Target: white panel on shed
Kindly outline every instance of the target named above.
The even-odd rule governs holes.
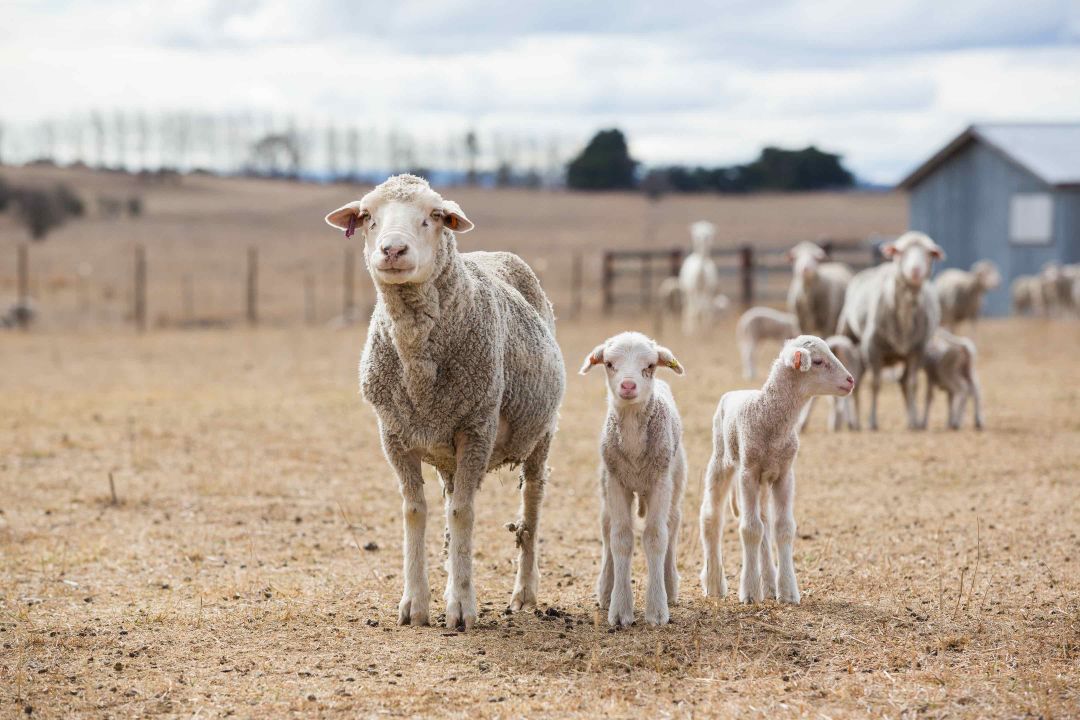
[[[1053,209],[1052,196],[1048,193],[1017,193],[1012,196],[1010,207],[1010,240],[1015,243],[1026,244],[1048,244],[1052,241]]]

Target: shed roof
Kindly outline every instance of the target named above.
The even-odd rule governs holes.
[[[919,166],[898,184],[902,189],[911,189],[932,173],[943,163],[971,142],[980,141],[993,148],[1046,183],[1053,186],[1080,185],[1080,123],[993,123],[972,125],[933,156]]]

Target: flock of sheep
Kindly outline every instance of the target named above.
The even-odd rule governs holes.
[[[424,625],[431,620],[422,462],[436,467],[444,491],[448,580],[444,592],[446,627],[468,630],[478,619],[472,570],[475,497],[485,473],[504,465],[520,466],[521,516],[508,526],[518,546],[517,576],[508,611],[536,607],[538,583],[537,540],[549,453],[566,384],[552,307],[530,267],[510,252],[458,252],[455,235],[474,228],[462,209],[413,175],[398,175],[325,217],[329,224],[363,240],[365,261],[378,293],[360,366],[361,395],[375,408],[383,450],[401,486],[404,533],[404,589],[398,609],[399,624]],[[701,583],[706,596],[724,596],[727,591],[719,540],[727,501],[738,518],[743,560],[738,597],[748,603],[771,597],[792,604],[800,601],[791,548],[795,535],[793,466],[810,401],[818,395],[847,400],[864,369],[872,374],[871,428],[876,427],[876,398],[884,367],[900,362],[910,427],[924,427],[914,408],[914,373],[923,366],[931,380],[955,396],[978,395],[971,342],[937,330],[941,318],[972,320],[978,294],[997,281],[977,267],[974,273],[943,275],[936,285],[929,282],[933,260],[942,258],[942,250],[924,234],[909,233],[883,248],[889,262],[854,275],[809,243],[793,248],[792,316],[765,309],[751,309],[739,323],[740,342],[752,344],[769,335],[786,340],[762,388],[724,393],[713,420],[713,447],[700,514],[703,561]],[[670,604],[678,599],[677,545],[687,470],[681,419],[669,386],[655,372],[664,368],[683,375],[684,368],[670,350],[637,332],[610,337],[587,354],[580,371],[604,370],[609,405],[600,440],[602,554],[596,592],[611,626],[632,624],[635,608],[630,576],[635,514],[644,519],[643,542],[648,573],[644,619],[652,625],[668,623]],[[714,266],[708,252],[712,228],[694,225],[695,248],[682,272],[686,329],[692,330],[724,306],[716,301]],[[840,402],[832,423],[858,427],[857,406]]]

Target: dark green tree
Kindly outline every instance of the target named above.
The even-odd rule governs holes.
[[[567,165],[567,186],[573,189],[590,190],[605,190],[632,189],[635,185],[635,169],[638,163],[630,157],[624,134],[616,128],[598,132],[579,155]]]

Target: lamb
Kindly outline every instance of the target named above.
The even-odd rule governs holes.
[[[974,402],[974,423],[977,430],[983,429],[984,421],[982,413],[981,390],[975,371],[976,347],[970,339],[961,337],[939,328],[926,347],[923,363],[927,381],[923,426],[928,426],[929,412],[935,386],[947,392],[949,405],[948,428],[960,429],[967,400],[970,396]]]
[[[685,370],[671,352],[640,333],[625,332],[608,339],[587,355],[579,373],[584,374],[597,365],[604,365],[607,375],[608,412],[600,440],[601,468],[601,506],[602,560],[596,589],[599,606],[608,610],[608,622],[613,626],[627,626],[633,622],[633,596],[630,574],[633,545],[633,498],[637,495],[638,513],[644,517],[643,545],[649,572],[645,618],[651,626],[669,622],[669,605],[678,600],[677,544],[681,518],[681,499],[686,484],[687,462],[682,439],[682,423],[668,383],[653,377],[657,367],[668,367],[681,376]]]
[[[1042,285],[1041,280],[1038,276],[1028,275],[1020,275],[1015,278],[1011,285],[1012,306],[1015,314],[1041,314],[1043,305],[1042,298]]]
[[[715,225],[706,221],[697,221],[690,226],[693,246],[692,252],[684,259],[679,272],[679,286],[681,293],[683,324],[683,331],[687,336],[692,335],[697,331],[711,326],[716,308],[715,299],[719,285],[719,272],[711,256],[711,249],[715,234]]]
[[[765,306],[757,306],[749,309],[740,316],[736,326],[736,342],[739,348],[743,367],[743,375],[745,379],[752,379],[754,375],[753,356],[757,343],[766,339],[784,341],[799,335],[798,320],[794,314],[786,313]]]
[[[736,491],[731,503],[733,513],[739,518],[743,560],[738,599],[748,603],[762,600],[767,595],[785,603],[800,603],[800,595],[793,565],[793,542],[796,530],[793,508],[795,487],[794,464],[799,445],[797,429],[801,409],[815,395],[847,396],[856,382],[822,339],[814,336],[801,335],[785,344],[762,389],[733,391],[723,394],[713,420],[713,449],[705,477],[705,489],[700,512],[700,528],[704,557],[701,581],[706,597],[724,597],[727,592],[720,543],[724,523],[723,504],[730,491],[732,478],[737,475]],[[779,567],[779,580],[770,553],[770,539],[775,541]],[[765,526],[771,518],[772,528]]]
[[[927,282],[935,259],[944,259],[945,253],[928,235],[913,231],[904,234],[894,242],[883,244],[881,254],[892,261],[858,272],[849,286],[837,333],[845,335],[859,346],[865,368],[871,373],[871,402],[869,424],[870,430],[878,430],[877,405],[883,367],[895,363],[904,365],[900,381],[904,396],[910,429],[921,429],[915,398],[916,380],[924,349],[940,322],[940,306],[932,284]]]
[[[941,308],[941,324],[946,327],[954,327],[964,321],[975,322],[980,313],[982,300],[984,294],[995,289],[1000,285],[1001,277],[997,267],[992,261],[980,260],[973,264],[970,271],[955,269],[947,269],[941,272],[934,281],[934,288],[938,295]]]
[[[466,630],[477,622],[477,604],[472,574],[474,499],[485,473],[505,464],[521,464],[521,518],[512,525],[519,551],[516,582],[508,610],[515,611],[536,605],[539,573],[537,555],[538,522],[547,474],[546,463],[565,386],[565,369],[555,336],[553,309],[529,266],[516,255],[502,252],[458,253],[454,232],[468,232],[474,226],[457,203],[442,198],[424,179],[410,175],[393,176],[363,197],[328,214],[328,224],[363,237],[365,261],[378,293],[359,369],[362,396],[376,411],[384,454],[396,474],[403,499],[404,553],[404,588],[398,611],[399,624],[426,625],[430,617],[425,536],[427,511],[420,463],[436,467],[444,490],[448,546],[445,626]]]
[[[827,255],[817,244],[802,241],[787,253],[788,260],[793,263],[793,273],[787,300],[788,310],[796,315],[801,331],[824,337],[835,333],[846,290],[852,278],[851,270],[843,263],[827,262]]]

